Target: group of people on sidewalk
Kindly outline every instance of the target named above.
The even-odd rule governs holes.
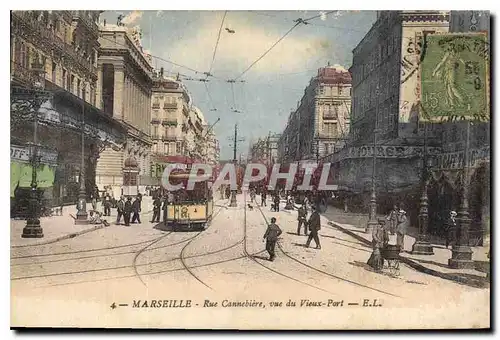
[[[377,226],[376,224],[372,231],[372,248],[373,250],[371,255],[367,262],[369,266],[378,271],[382,270],[384,263],[383,251],[390,243],[390,235],[396,235],[396,244],[399,252],[404,251],[404,240],[408,229],[409,221],[406,215],[406,211],[399,209],[395,204],[393,208],[386,218],[379,218]]]
[[[132,203],[132,197],[128,196],[125,200],[125,196],[121,196],[116,205],[117,211],[117,217],[116,224],[120,224],[121,218],[123,216],[125,226],[130,226],[130,223],[136,223],[140,224],[141,222],[140,217],[140,213],[142,209],[141,204],[142,206],[142,195],[139,193],[135,198],[135,199]]]

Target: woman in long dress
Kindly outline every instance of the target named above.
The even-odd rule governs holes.
[[[388,244],[389,238],[388,232],[385,226],[385,219],[379,219],[377,225],[373,228],[372,235],[372,241],[373,251],[367,263],[369,265],[373,268],[378,271],[382,269],[384,262],[384,260],[381,253],[383,248]]]

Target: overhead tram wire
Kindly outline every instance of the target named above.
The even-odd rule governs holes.
[[[308,23],[309,25],[309,21],[319,17],[323,14],[321,14],[305,19],[299,18],[295,20],[294,19],[295,25],[293,26],[279,39],[267,50],[239,75],[235,78],[232,80],[236,80],[240,78],[245,74],[258,62],[263,58],[280,42],[298,26],[301,24],[307,25]],[[331,11],[323,13],[324,14],[329,14],[338,11]]]
[[[151,57],[158,60],[186,69],[197,74],[203,75],[207,75],[207,72],[203,72],[184,65],[176,63],[167,59],[151,54]],[[111,42],[118,46],[129,48],[127,45],[119,43],[114,40],[104,37],[100,37],[100,39],[106,40]],[[216,75],[210,74],[209,76],[215,79],[223,80],[224,79],[214,76]],[[203,80],[196,79],[195,80],[201,81]],[[190,79],[188,80],[192,80],[194,79]]]
[[[212,97],[209,91],[208,86],[206,82],[204,82],[204,86],[209,99],[209,102],[212,108],[210,111],[217,111],[217,109],[213,103]]]
[[[216,54],[217,50],[221,35],[223,25],[227,14],[227,9],[224,13],[218,33],[218,35],[215,46],[211,63],[209,70],[206,75],[206,78],[211,75],[211,73],[215,59]]]

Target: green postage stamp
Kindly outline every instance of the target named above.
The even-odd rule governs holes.
[[[421,72],[421,96],[422,110],[421,121],[439,122],[458,120],[477,120],[484,121],[489,119],[489,49],[487,33],[461,33],[459,34],[431,34],[426,36],[422,53]]]

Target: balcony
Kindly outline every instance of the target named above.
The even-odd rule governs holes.
[[[152,124],[159,124],[160,123],[160,119],[156,118],[152,118],[151,123]]]
[[[177,109],[178,106],[176,102],[174,103],[169,103],[165,102],[163,106],[164,109]]]
[[[160,136],[157,134],[152,134],[151,137],[152,140],[160,140]]]
[[[323,113],[323,119],[328,120],[336,120],[338,119],[338,115],[334,113]]]
[[[25,86],[32,87],[35,82],[40,80],[40,77],[35,74],[34,72],[29,69],[26,68],[20,64],[16,63],[13,61],[11,61],[11,78]]]
[[[74,14],[73,19],[80,23],[80,22],[84,24],[90,32],[94,32],[92,33],[98,34],[99,31],[98,26],[93,19],[92,20],[91,13],[93,11],[88,11],[78,10],[73,12],[76,14]]]
[[[177,119],[175,118],[165,118],[167,119],[162,119],[162,125],[168,125],[177,126],[178,124]]]
[[[155,102],[152,104],[152,108],[154,109],[158,109],[160,108],[160,104],[159,102]]]
[[[26,39],[31,40],[32,44],[47,52],[51,52],[52,48],[57,50],[66,57],[70,57],[77,63],[91,73],[93,77],[96,77],[97,71],[97,67],[94,66],[91,61],[78,54],[72,45],[68,44],[63,40],[62,35],[57,33],[53,30],[48,29],[44,24],[39,21],[31,14],[25,11],[12,11],[12,18],[14,23],[17,18],[21,23],[20,27],[15,25],[13,32],[17,35],[23,36]]]
[[[175,141],[177,140],[177,136],[174,134],[167,134],[163,136],[162,137],[162,141]]]

